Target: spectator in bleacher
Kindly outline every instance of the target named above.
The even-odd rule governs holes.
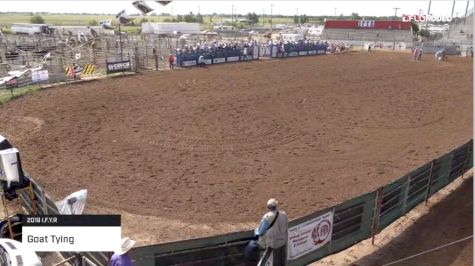
[[[109,266],[135,266],[135,265],[132,261],[128,253],[133,246],[134,246],[136,241],[130,239],[130,238],[126,237],[122,239],[121,244],[120,250],[116,251],[111,257],[109,262]]]
[[[174,62],[175,60],[173,55],[171,54],[170,53],[168,59],[169,65],[169,69],[174,69]]]
[[[282,266],[286,265],[286,250],[288,235],[288,218],[286,212],[278,210],[278,204],[277,200],[273,199],[269,199],[267,203],[267,207],[269,211],[262,217],[260,224],[256,230],[255,228],[255,236],[259,238],[259,245],[264,248],[271,248],[273,256],[273,266]]]

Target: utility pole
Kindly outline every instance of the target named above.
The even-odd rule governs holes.
[[[465,25],[467,15],[469,4],[469,2],[471,1],[467,0],[466,9],[465,11],[464,22],[463,24]]]
[[[298,8],[296,8],[296,15],[298,19],[298,24],[300,24],[300,18],[298,16]]]
[[[234,9],[234,5],[232,5],[232,14],[231,12],[232,26],[234,30],[234,14],[233,16]]]
[[[335,6],[334,8],[334,15],[336,18],[336,12],[337,8]]]
[[[395,11],[395,15],[394,16],[396,20],[397,17],[397,10],[401,9],[397,7],[396,7],[392,9],[396,10]]]
[[[270,19],[270,31],[272,34],[272,22],[273,8],[273,6],[275,5],[271,4],[271,8]]]
[[[198,14],[202,13],[200,11],[200,5],[198,5]]]
[[[429,4],[428,8],[427,15],[430,15],[431,4],[432,0],[429,0]],[[427,20],[426,19],[425,28],[427,31],[428,24]]]
[[[265,24],[265,9],[263,9],[262,18],[262,25],[264,28]]]
[[[451,18],[453,18],[454,12],[455,2],[457,1],[453,0],[452,12],[451,13]]]

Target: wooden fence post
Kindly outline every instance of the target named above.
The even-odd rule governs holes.
[[[436,160],[433,160],[431,163],[430,171],[428,181],[426,193],[425,198],[425,206],[427,206],[427,204],[430,192],[432,182],[433,178],[433,171],[434,165]]]
[[[376,204],[373,215],[372,228],[371,237],[372,235],[372,245],[374,245],[375,236],[378,232],[379,218],[382,202],[383,196],[383,191],[384,187],[380,187],[377,191],[376,198]]]

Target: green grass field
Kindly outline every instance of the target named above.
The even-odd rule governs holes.
[[[84,15],[74,14],[40,14],[44,19],[46,24],[50,24],[59,26],[88,25],[92,20],[98,21],[107,19],[111,19],[114,24],[115,16],[111,15],[96,15],[88,14]],[[10,27],[14,23],[30,23],[31,14],[26,13],[0,13],[0,27]],[[145,16],[137,17],[134,21],[136,25],[140,25],[142,18],[146,18],[149,22],[163,22],[166,20],[172,20],[175,16],[160,16]],[[275,24],[288,24],[293,22],[292,17],[274,17],[272,21]],[[211,25],[209,16],[203,16],[203,25],[205,29]],[[211,22],[223,22],[225,18],[221,17],[213,17]],[[265,26],[269,26],[269,17],[265,16]],[[262,26],[262,21],[259,21],[258,26]]]

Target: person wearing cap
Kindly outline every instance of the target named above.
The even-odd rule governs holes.
[[[120,249],[113,254],[109,262],[109,266],[133,266],[135,265],[132,261],[128,253],[133,246],[134,246],[136,241],[133,240],[128,237],[126,237],[122,239]]]
[[[262,218],[260,224],[256,230],[255,228],[255,237],[259,237],[259,245],[264,248],[272,248],[273,260],[274,266],[280,266],[286,265],[286,247],[288,236],[288,217],[286,213],[278,209],[278,201],[272,198],[268,200],[267,205],[268,211]]]

